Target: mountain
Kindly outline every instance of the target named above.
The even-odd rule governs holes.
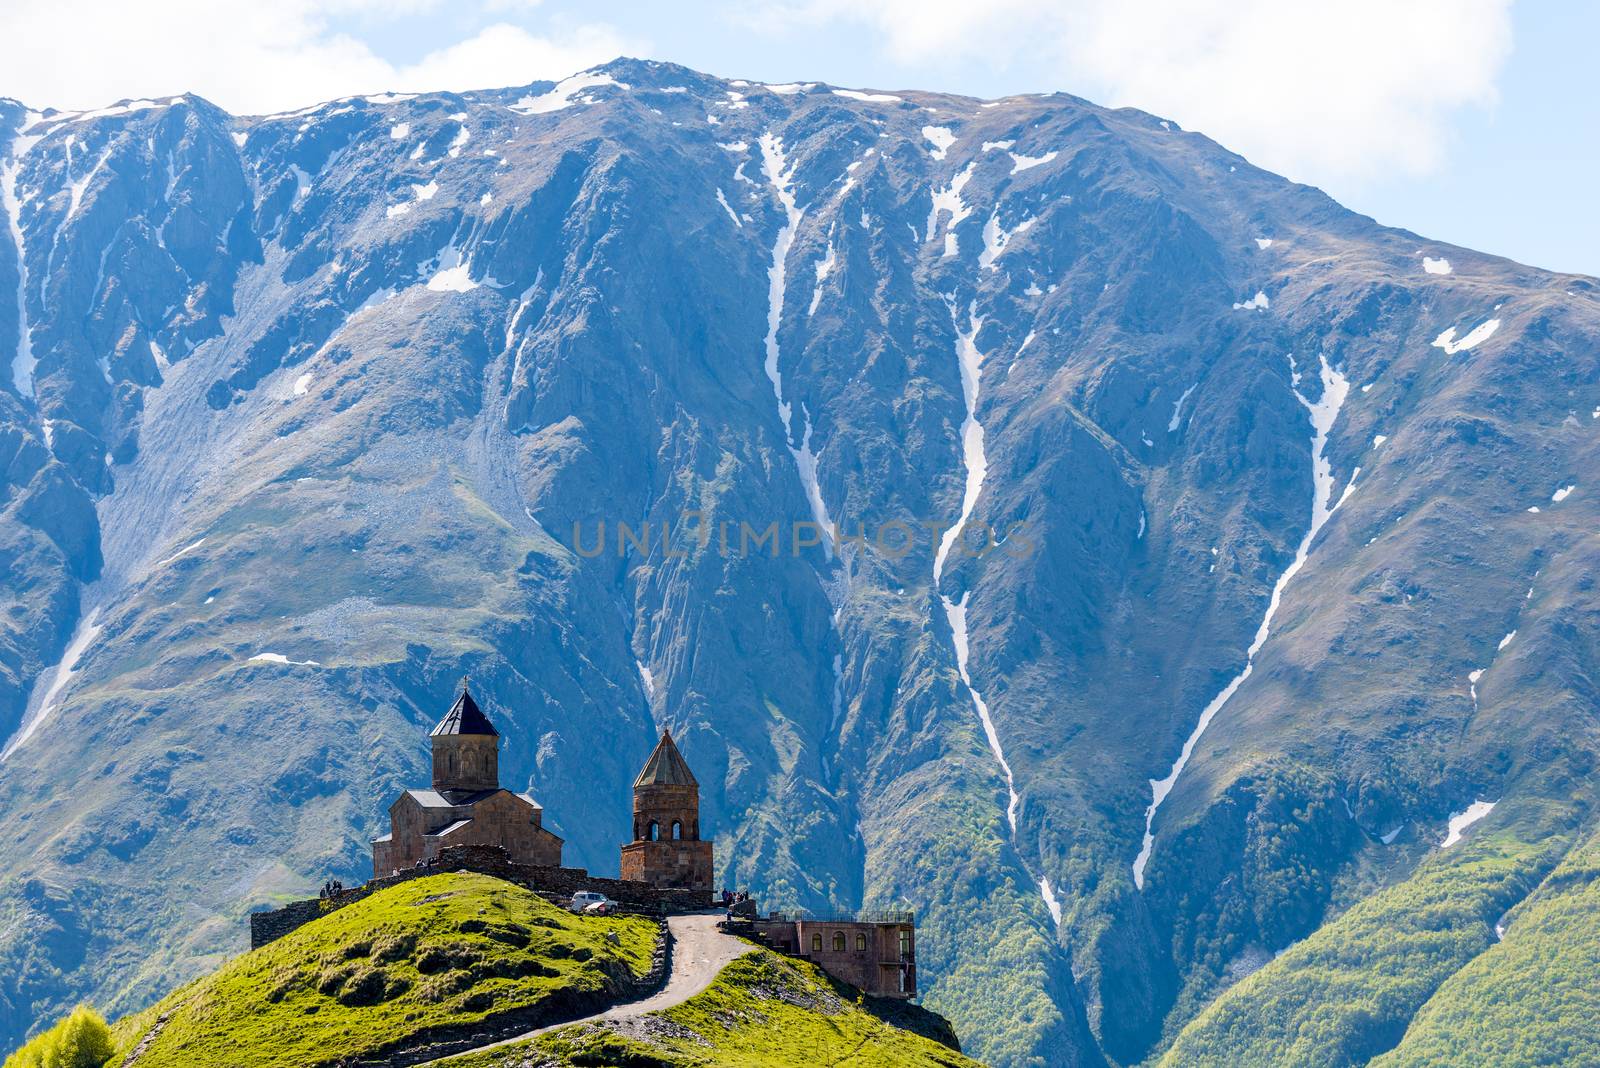
[[[1085,1065],[1199,1058],[1353,1064],[1424,1041],[1487,989],[1531,1007],[1551,992],[1515,965],[1522,916],[1574,917],[1571,880],[1593,836],[1597,635],[1594,454],[1600,425],[1600,290],[1593,279],[1553,274],[1382,227],[1166,121],[1061,95],[998,99],[720,80],[667,64],[623,60],[563,81],[487,93],[357,97],[274,117],[234,117],[191,95],[67,115],[5,102],[0,337],[21,340],[0,385],[5,630],[0,635],[1,802],[15,829],[0,888],[0,1030],[13,1040],[87,996],[116,1013],[138,1009],[243,947],[243,913],[335,878],[358,880],[391,796],[425,776],[424,736],[464,672],[506,740],[501,775],[539,798],[572,863],[609,873],[628,828],[627,785],[666,725],[698,777],[720,879],[785,908],[917,908],[924,1004],[950,1017],[970,1054],[993,1065]]]

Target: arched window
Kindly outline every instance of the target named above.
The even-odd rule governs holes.
[[[656,821],[650,821],[648,828],[648,839],[651,841],[656,841],[660,839],[659,826]]]
[[[673,840],[680,840],[682,837],[682,822],[674,820],[672,824],[671,829],[671,836]]]
[[[856,936],[856,950],[863,953],[867,948],[867,939],[865,934],[858,932]]]
[[[847,947],[845,932],[840,931],[833,932],[832,944],[834,952],[844,952]]]
[[[822,937],[820,933],[813,933],[811,937],[811,948],[813,952],[819,952],[823,949]]]

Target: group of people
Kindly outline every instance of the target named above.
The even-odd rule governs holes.
[[[734,904],[751,900],[748,891],[732,891],[725,887],[721,891],[721,902],[724,907],[728,907]]]
[[[325,899],[335,896],[343,891],[344,887],[341,880],[329,880],[324,883],[320,893],[320,897]]]

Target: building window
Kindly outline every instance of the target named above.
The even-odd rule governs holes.
[[[844,952],[846,949],[846,937],[844,932],[836,930],[833,934],[832,944],[834,952]]]
[[[865,934],[858,932],[856,936],[856,950],[863,953],[867,948],[867,939]]]
[[[821,933],[813,933],[811,937],[811,948],[813,952],[821,952],[823,946]]]
[[[659,829],[659,824],[655,821],[650,821],[648,828],[648,839],[651,841],[656,841],[660,839]]]
[[[899,955],[901,960],[909,959],[911,953],[911,934],[909,930],[901,929],[899,932]]]
[[[682,827],[681,822],[675,820],[672,824],[672,838],[679,841],[682,837]]]

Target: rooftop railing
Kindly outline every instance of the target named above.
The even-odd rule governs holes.
[[[915,914],[913,910],[873,909],[855,913],[815,914],[802,911],[772,912],[762,919],[779,922],[834,923],[847,924],[851,923],[915,925]]]

